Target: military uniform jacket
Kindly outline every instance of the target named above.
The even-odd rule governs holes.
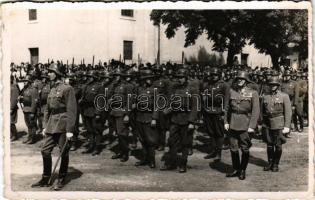
[[[290,100],[293,106],[294,104],[295,106],[297,99],[298,101],[299,89],[295,81],[289,81],[287,82],[282,82],[281,87],[281,91],[289,95]]]
[[[101,82],[97,82],[95,81],[93,82],[88,84],[83,88],[82,95],[82,99],[80,102],[80,106],[82,106],[83,114],[85,116],[89,117],[93,117],[96,115],[101,115],[103,111],[100,109],[103,108],[103,105],[95,105],[102,102],[97,101],[96,103],[96,99],[98,95],[105,95],[105,91]]]
[[[47,105],[47,99],[50,92],[50,85],[49,83],[45,83],[43,86],[43,87],[40,94],[40,101],[41,109],[41,113],[44,113],[44,111]]]
[[[12,110],[16,110],[18,108],[17,105],[18,101],[19,91],[17,84],[13,83],[12,85],[11,83],[10,93],[11,91],[10,96],[10,109]]]
[[[74,132],[75,128],[77,111],[77,106],[76,102],[74,89],[69,85],[58,81],[52,88],[48,96],[47,101],[47,106],[44,113],[44,121],[43,119],[45,130],[46,128],[46,133],[52,134],[57,133]]]
[[[268,127],[272,130],[277,130],[282,129],[285,127],[290,128],[292,111],[291,104],[288,94],[279,91],[275,94],[264,95],[263,100],[263,108],[262,113],[264,121]]]
[[[229,102],[227,105],[227,111],[225,115],[225,124],[229,124],[231,130],[240,131],[247,131],[249,127],[250,128],[255,129],[257,125],[257,121],[259,117],[260,111],[259,100],[258,93],[254,90],[251,89],[247,87],[244,87],[241,91],[237,91],[231,88],[230,91],[230,97]]]
[[[137,103],[136,117],[136,121],[143,123],[150,123],[152,119],[158,120],[158,116],[159,117],[157,108],[155,106],[154,97],[154,93],[158,94],[157,93],[157,90],[155,90],[154,86],[149,87],[139,86],[136,93],[137,94],[137,98],[136,105]]]
[[[204,82],[202,87],[201,90],[202,104],[202,108],[205,113],[214,114],[223,114],[229,101],[230,88],[228,84],[221,80],[218,81],[214,83],[207,82]]]
[[[38,91],[32,84],[30,85],[24,86],[26,87],[23,91],[22,95],[23,99],[22,101],[23,105],[23,112],[26,113],[31,113],[35,114],[37,110],[37,104],[39,100],[39,96]]]
[[[167,99],[165,100],[169,99],[170,90],[171,90],[170,86],[170,82],[166,79],[160,78],[162,79],[159,79],[153,82],[153,87],[157,89],[158,94],[162,95]],[[158,100],[157,103],[158,103],[160,107],[164,106],[165,103],[167,105],[168,102],[163,102],[163,100],[161,99],[156,99]]]
[[[116,117],[122,117],[126,115],[128,115],[132,108],[134,91],[134,88],[132,84],[123,81],[119,81],[119,82],[114,84],[113,87],[113,97],[112,95],[109,101],[109,103],[111,110],[110,115]]]
[[[198,101],[196,97],[199,95],[197,91],[187,83],[184,85],[179,85],[174,88],[174,92],[171,98],[171,102],[169,106],[169,109],[171,109],[171,122],[176,124],[183,125],[187,125],[190,123],[195,123],[197,118],[197,107]]]
[[[39,93],[41,93],[41,91],[44,85],[45,84],[41,83],[43,82],[37,79],[33,82],[34,87],[38,90]]]
[[[201,87],[202,87],[202,81],[198,79],[190,79],[192,80],[188,80],[188,85],[189,83],[190,87],[194,88],[197,92],[199,92]]]
[[[297,82],[297,86],[296,93],[299,94],[295,96],[296,98],[295,102],[296,100],[296,102],[300,102],[304,100],[306,94],[307,96],[308,92],[308,82],[305,80],[300,80],[298,81]]]
[[[83,84],[77,83],[76,84],[75,83],[73,87],[75,91],[75,95],[77,102],[80,98],[81,100],[82,94],[82,89],[84,88]]]

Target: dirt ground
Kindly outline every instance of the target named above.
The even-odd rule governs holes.
[[[135,167],[134,165],[137,160],[134,156],[130,156],[129,162],[124,163],[110,159],[113,153],[110,149],[118,142],[104,148],[101,154],[97,156],[85,155],[81,154],[83,147],[74,152],[70,152],[70,163],[68,179],[67,183],[63,190],[66,191],[185,191],[189,192],[224,191],[247,191],[251,192],[262,191],[307,191],[308,177],[308,128],[302,133],[292,133],[292,138],[288,140],[283,149],[283,154],[280,165],[280,170],[278,173],[268,172],[264,172],[262,167],[266,165],[266,145],[259,140],[253,139],[250,162],[248,166],[246,180],[241,181],[236,178],[229,179],[225,177],[226,172],[231,170],[231,159],[229,150],[222,151],[222,161],[217,164],[203,158],[206,154],[209,145],[206,138],[201,133],[197,133],[197,139],[193,155],[189,157],[188,164],[189,165],[187,173],[183,174],[178,173],[177,170],[171,171],[159,171],[161,152],[157,152],[157,169],[151,169],[147,166],[143,167]],[[19,112],[19,118],[17,126],[20,136],[19,140],[11,143],[11,182],[13,191],[46,191],[50,188],[45,188],[34,189],[29,186],[40,179],[42,171],[42,160],[40,150],[41,141],[31,145],[21,144],[25,136],[22,132],[26,130],[23,119],[23,115]],[[53,165],[58,155],[58,148],[55,148],[53,155]],[[131,154],[137,155],[139,148]],[[138,144],[138,148],[142,147]]]

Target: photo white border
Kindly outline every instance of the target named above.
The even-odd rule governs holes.
[[[314,159],[314,130],[313,97],[314,93],[313,88],[313,76],[314,70],[312,66],[313,49],[312,48],[312,7],[311,2],[301,2],[297,3],[293,2],[235,2],[231,1],[219,2],[203,2],[191,1],[189,2],[146,2],[142,3],[130,2],[109,3],[99,2],[86,2],[68,3],[64,2],[44,3],[32,3],[28,2],[14,3],[7,3],[1,5],[1,60],[1,67],[0,71],[2,87],[0,89],[2,93],[0,101],[1,105],[0,111],[3,115],[2,123],[3,129],[4,164],[3,165],[4,169],[3,173],[4,177],[4,197],[10,199],[81,199],[247,199],[251,198],[258,199],[312,199],[314,194],[314,167],[313,163]],[[6,20],[9,19],[8,12],[2,12],[10,10],[10,8],[22,8],[26,9],[31,8],[60,9],[257,9],[308,9],[309,45],[309,57],[308,61],[309,67],[309,158],[308,188],[308,192],[92,192],[80,191],[70,192],[53,192],[49,191],[45,192],[15,192],[11,191],[10,156],[10,112],[9,108],[10,102],[10,77],[10,41],[11,39],[6,30]]]

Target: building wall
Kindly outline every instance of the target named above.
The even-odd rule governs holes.
[[[155,62],[157,56],[158,42],[158,29],[154,26],[150,20],[150,14],[151,10],[134,10],[134,18],[125,17],[121,15],[121,10],[105,9],[82,10],[54,9],[43,8],[37,9],[37,21],[29,21],[28,13],[28,9],[15,8],[9,9],[6,14],[11,17],[5,18],[4,23],[10,37],[11,55],[11,61],[15,63],[26,62],[30,62],[30,55],[29,48],[39,47],[39,62],[46,62],[50,59],[72,63],[72,57],[77,65],[84,59],[84,63],[92,63],[93,54],[95,57],[95,63],[102,62],[107,62],[111,59],[116,59],[123,58],[123,40],[129,40],[133,41],[133,58],[131,62],[136,63],[139,55],[143,63],[148,62]],[[171,39],[167,39],[164,33],[165,27],[161,25],[161,63],[169,61],[174,62],[181,62],[183,51],[186,58],[197,54],[200,47],[205,47],[209,53],[220,54],[212,51],[212,43],[203,35],[198,38],[195,45],[184,48],[185,37],[184,28],[180,28],[176,33],[175,37]],[[254,66],[267,66],[270,61],[270,57],[260,53],[252,46],[245,46],[242,53],[249,53],[248,64]],[[227,54],[225,51],[222,56],[226,59]]]

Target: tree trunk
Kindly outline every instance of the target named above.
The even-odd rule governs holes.
[[[228,49],[227,62],[227,66],[233,66],[233,60],[235,55],[235,51],[231,48]]]
[[[271,60],[273,65],[272,68],[276,70],[279,70],[279,57],[281,56],[276,55],[272,54],[274,55],[269,55],[271,56]]]

